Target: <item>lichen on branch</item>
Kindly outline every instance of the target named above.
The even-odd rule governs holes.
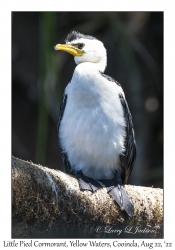
[[[158,188],[145,187],[125,185],[127,191],[134,204],[134,215],[131,219],[124,210],[122,212],[113,197],[108,194],[105,188],[100,189],[93,193],[89,191],[80,191],[78,181],[73,177],[62,172],[28,162],[12,157],[12,210],[13,232],[14,237],[22,237],[26,238],[37,237],[47,237],[58,238],[63,237],[68,238],[72,237],[105,238],[105,237],[112,238],[120,237],[129,238],[161,238],[163,230],[163,190]],[[131,231],[127,233],[126,230]]]

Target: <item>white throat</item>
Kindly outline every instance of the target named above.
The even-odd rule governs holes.
[[[74,57],[74,60],[77,65],[81,63],[87,63],[87,62],[92,65],[90,66],[98,71],[102,72],[102,74],[105,70],[107,65],[107,61],[106,57],[101,59],[99,62],[95,62],[85,61],[82,60],[82,62],[79,57]]]

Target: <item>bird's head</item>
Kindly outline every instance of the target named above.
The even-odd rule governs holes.
[[[67,52],[73,55],[76,64],[87,62],[95,63],[94,64],[94,65],[98,70],[102,72],[105,70],[107,61],[106,52],[106,50],[102,42],[97,39],[94,37],[88,35],[84,35],[78,32],[74,31],[72,31],[67,37],[65,41],[65,44],[58,44],[54,47],[56,51],[57,50],[62,50]]]

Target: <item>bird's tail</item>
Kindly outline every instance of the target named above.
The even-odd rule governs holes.
[[[79,185],[81,190],[88,190],[94,192],[100,188],[104,187],[108,190],[106,191],[113,196],[115,200],[122,210],[125,210],[130,217],[132,217],[134,214],[134,207],[132,202],[126,191],[121,179],[120,173],[117,170],[114,178],[115,179],[105,179],[95,180],[91,178],[84,175],[82,171],[78,171],[76,175],[77,179],[78,179]]]
[[[130,217],[132,217],[134,214],[134,207],[132,202],[125,189],[124,185],[122,185],[118,184],[117,186],[113,188],[108,190],[108,193],[114,196],[114,198],[118,205],[120,206],[121,210],[125,210]]]

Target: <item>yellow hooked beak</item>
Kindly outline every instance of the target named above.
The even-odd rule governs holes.
[[[55,46],[54,47],[55,50],[60,50],[65,51],[73,55],[74,56],[82,56],[83,54],[83,50],[81,50],[77,48],[72,46],[73,45],[62,44],[58,44]]]

